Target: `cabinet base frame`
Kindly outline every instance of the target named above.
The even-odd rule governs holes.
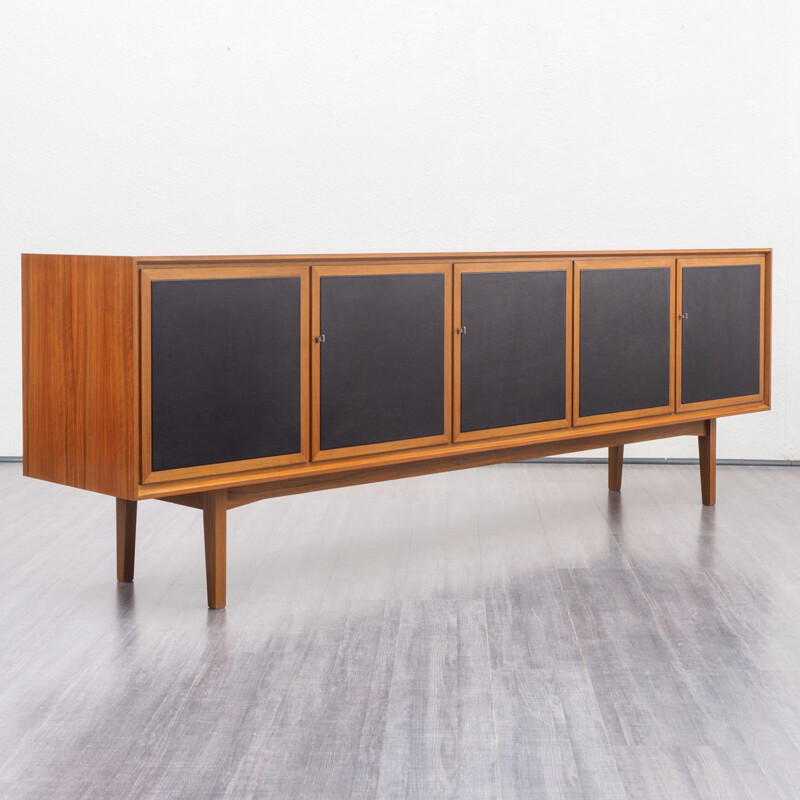
[[[624,444],[683,435],[697,436],[700,456],[701,492],[703,505],[714,505],[716,480],[716,419],[705,419],[612,433],[589,435],[575,439],[543,442],[498,450],[465,454],[455,454],[451,457],[432,460],[421,457],[419,461],[362,468],[352,467],[337,473],[295,477],[284,481],[240,486],[156,498],[163,501],[203,510],[208,603],[210,609],[224,608],[226,601],[226,511],[259,500],[318,490],[348,486],[507,462],[517,461],[603,447],[609,447],[609,490],[619,491],[621,486]],[[117,499],[117,537],[118,581],[133,581],[136,522],[136,501]]]

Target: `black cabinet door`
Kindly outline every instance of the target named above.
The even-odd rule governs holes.
[[[686,409],[729,405],[733,402],[749,402],[763,399],[764,297],[765,262],[764,257],[679,259],[679,306],[682,318],[679,323],[680,385],[679,408]]]
[[[606,261],[576,261],[576,353],[575,424],[586,424],[667,413],[674,410],[674,263],[674,259],[621,259]]]
[[[143,283],[143,328],[149,335],[149,347],[143,342],[145,393],[149,374],[150,390],[145,399],[145,418],[150,417],[150,454],[145,446],[145,472],[160,473],[162,479],[307,461],[308,419],[308,268],[284,267],[237,269],[237,277],[224,277],[232,272],[223,268],[154,269],[145,271]]]
[[[571,323],[571,261],[504,264],[455,264],[455,320],[456,334],[454,356],[456,364],[454,394],[455,437],[457,441],[561,427],[568,425],[568,381],[571,376],[571,356],[568,345]]]
[[[395,265],[362,267],[350,266],[314,268],[312,309],[314,394],[313,423],[313,457],[320,459],[443,443],[450,440],[450,345],[449,341],[451,282],[449,265]]]

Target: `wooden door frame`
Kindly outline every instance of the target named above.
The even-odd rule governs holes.
[[[532,260],[461,262],[454,263],[453,300],[453,442],[473,441],[570,427],[572,408],[572,365],[573,349],[572,345],[573,263],[570,259]],[[487,274],[548,271],[557,272],[563,270],[566,274],[565,351],[566,356],[565,377],[565,415],[561,419],[468,431],[461,431],[461,336],[457,332],[462,326],[462,275],[472,273],[483,273]]]
[[[310,302],[310,271],[308,266],[294,265],[252,265],[232,267],[188,265],[181,267],[140,268],[140,345],[141,395],[140,399],[141,417],[141,484],[146,484],[228,474],[305,463],[309,462],[310,356],[309,308]],[[152,282],[160,281],[273,278],[277,277],[298,277],[300,281],[300,450],[296,453],[154,471],[152,467],[152,345],[151,339]]]
[[[676,292],[678,315],[683,314],[683,269],[691,268],[723,267],[745,265],[760,265],[760,300],[759,349],[760,368],[759,373],[759,392],[755,394],[686,403],[682,403],[682,349],[683,339],[682,334],[683,322],[682,318],[678,320],[676,337],[676,405],[678,412],[720,408],[726,406],[759,402],[769,403],[769,373],[768,364],[770,343],[770,333],[767,323],[767,313],[770,301],[771,276],[768,276],[770,261],[763,253],[749,257],[707,257],[677,258]]]
[[[675,414],[676,391],[675,380],[676,346],[676,257],[627,258],[619,257],[610,259],[599,258],[579,259],[574,261],[574,300],[573,304],[574,318],[573,340],[574,348],[573,362],[574,366],[573,389],[573,426],[581,426],[630,419]],[[669,396],[669,403],[663,406],[586,416],[580,414],[580,279],[582,270],[603,269],[644,269],[646,268],[666,268],[670,270]]]
[[[452,438],[452,261],[418,263],[370,263],[323,265],[311,265],[311,277],[311,460],[315,462],[349,457],[449,444]],[[444,314],[443,345],[444,349],[443,404],[443,433],[438,435],[321,450],[320,444],[321,346],[316,340],[322,334],[321,326],[320,284],[322,277],[343,276],[370,276],[411,275],[415,274],[442,274],[444,278]]]

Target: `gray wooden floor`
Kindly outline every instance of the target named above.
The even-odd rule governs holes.
[[[214,613],[206,610],[200,513],[151,500],[140,505],[136,583],[115,584],[113,500],[23,478],[18,464],[0,464],[0,798],[279,798],[630,798],[799,798],[800,790],[800,468],[719,467],[717,508],[702,509],[696,466],[627,466],[621,496],[605,491],[605,467],[590,465],[507,465],[267,501],[229,513],[229,608]]]

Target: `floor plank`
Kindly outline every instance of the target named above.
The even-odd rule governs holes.
[[[139,798],[444,798],[795,799],[800,781],[800,564],[796,520],[800,511],[800,469],[720,466],[717,507],[701,507],[696,466],[626,465],[622,493],[606,492],[606,466],[537,463],[499,466],[264,501],[231,512],[229,522],[229,606],[223,612],[206,610],[201,520],[196,510],[157,502],[140,504],[135,583],[115,583],[114,500],[23,478],[18,464],[0,464],[0,584],[3,588],[0,643],[0,798],[48,800]]]

